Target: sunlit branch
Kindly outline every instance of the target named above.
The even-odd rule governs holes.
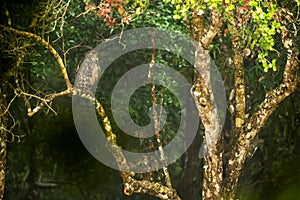
[[[68,89],[60,92],[46,95],[45,97],[41,97],[37,95],[27,93],[18,89],[16,89],[15,92],[16,95],[21,96],[25,99],[25,104],[27,104],[27,114],[30,118],[31,117],[35,114],[45,105],[47,106],[49,110],[51,110],[56,116],[56,113],[54,109],[50,105],[52,101],[56,98],[61,96],[70,95],[71,93],[70,89],[69,91]],[[31,107],[26,97],[34,98],[39,100],[40,101],[41,101],[35,108],[31,109]]]
[[[220,31],[221,28],[223,24],[222,15],[217,11],[213,10],[211,11],[212,15],[212,21],[211,25],[210,25],[208,30],[202,38],[201,40],[202,46],[203,48],[208,49],[212,41],[215,37]]]
[[[0,114],[0,117],[5,116],[3,115],[7,114],[7,111],[8,113],[10,106],[11,108],[11,105],[14,101],[18,95],[15,95],[11,100],[5,109],[3,113]]]
[[[62,59],[58,53],[52,46],[51,44],[39,36],[29,32],[17,30],[10,27],[7,27],[0,25],[0,27],[9,32],[13,32],[17,34],[25,37],[34,39],[48,49],[51,53],[56,59],[59,66],[61,70],[61,72],[63,76],[68,90],[72,90],[72,84],[71,84],[68,76],[67,71],[64,64]]]
[[[242,167],[245,162],[246,158],[253,155],[255,151],[253,152],[249,152],[250,148],[262,127],[266,124],[266,122],[271,115],[276,109],[283,100],[284,100],[296,90],[298,82],[298,70],[300,63],[299,59],[297,57],[298,53],[291,36],[288,30],[283,25],[284,29],[281,33],[282,42],[287,53],[287,59],[286,64],[284,70],[282,82],[279,86],[267,92],[265,98],[256,111],[246,123],[244,124],[243,129],[244,133],[240,135],[236,144],[233,149],[229,160],[228,175],[228,182],[226,186],[226,191],[231,195],[232,199],[237,186],[238,179],[240,175]]]
[[[234,134],[235,136],[234,141],[237,140],[242,131],[245,119],[245,109],[246,105],[245,98],[245,89],[244,64],[244,60],[242,50],[242,43],[241,45],[242,38],[240,34],[241,29],[238,27],[238,23],[236,18],[233,18],[230,23],[232,27],[231,41],[233,53],[234,75],[234,84],[235,104],[234,109],[235,113],[234,118],[235,121],[234,126]],[[232,12],[231,15],[234,15],[234,12]]]
[[[129,172],[130,168],[127,163],[125,156],[122,152],[122,148],[117,144],[117,135],[113,132],[110,120],[106,113],[105,109],[102,105],[96,98],[89,96],[80,96],[81,97],[90,100],[95,106],[96,111],[101,118],[105,131],[106,136],[109,143],[106,144],[106,148],[111,152],[116,161],[121,172],[121,176],[123,181],[124,189],[124,193],[129,196],[135,193],[142,193],[152,195],[157,197],[161,199],[165,199],[167,200],[172,198],[176,200],[180,200],[180,198],[175,191],[171,188],[160,183],[156,182],[151,182],[143,180],[137,180],[133,178],[134,174],[133,172]]]

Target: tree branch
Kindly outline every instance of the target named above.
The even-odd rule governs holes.
[[[72,84],[71,84],[68,76],[67,71],[64,64],[62,59],[58,53],[52,46],[49,42],[45,41],[44,39],[39,36],[29,32],[17,30],[13,28],[9,27],[6,27],[2,25],[0,25],[1,28],[6,31],[15,33],[16,34],[29,38],[31,38],[35,40],[41,44],[50,51],[51,54],[56,58],[57,62],[58,63],[61,70],[61,72],[63,76],[68,90],[72,91]]]
[[[293,46],[292,38],[287,37],[287,33],[283,31],[282,36],[282,41],[287,51],[287,60],[284,71],[282,83],[274,89],[266,93],[266,96],[264,100],[260,105],[257,110],[249,120],[249,121],[244,124],[243,129],[244,133],[239,136],[238,140],[231,153],[230,158],[228,164],[228,179],[225,187],[225,191],[229,194],[229,199],[233,199],[239,177],[244,163],[249,153],[254,154],[254,152],[249,152],[250,148],[259,132],[266,122],[270,115],[274,112],[281,102],[287,98],[291,94],[296,90],[298,81],[298,76],[297,74],[300,62],[297,57],[298,53],[295,46]]]
[[[212,24],[210,25],[208,30],[206,34],[202,37],[201,41],[203,48],[208,49],[209,49],[209,45],[210,45],[212,41],[215,37],[220,31],[221,28],[223,24],[222,17],[220,13],[218,11],[212,10]]]
[[[97,113],[98,113],[104,126],[106,136],[109,143],[106,144],[106,148],[111,152],[116,161],[121,172],[121,176],[123,181],[124,190],[124,194],[128,195],[132,195],[134,193],[142,193],[152,195],[157,197],[161,199],[170,199],[172,198],[176,200],[180,200],[180,198],[177,194],[176,191],[169,187],[157,182],[150,182],[144,180],[140,181],[133,178],[134,174],[133,172],[130,172],[130,168],[128,164],[124,155],[121,150],[122,149],[117,143],[117,135],[113,132],[110,120],[106,113],[105,109],[102,105],[96,98],[89,96],[84,96],[80,95],[80,91],[73,91],[81,97],[89,100],[95,105]]]

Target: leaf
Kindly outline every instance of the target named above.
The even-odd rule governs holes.
[[[276,61],[278,60],[274,59],[272,61],[272,65],[273,71],[277,71]]]
[[[172,17],[175,19],[181,19],[181,16],[177,14]]]
[[[135,12],[136,16],[137,15],[141,14],[141,9],[142,8],[138,7]]]
[[[235,7],[234,4],[229,4],[225,10],[225,12],[229,12],[233,10],[234,10]]]
[[[123,15],[125,11],[123,7],[121,6],[119,7],[118,8],[118,13],[121,15]]]

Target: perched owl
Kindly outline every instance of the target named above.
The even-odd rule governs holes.
[[[100,72],[100,67],[98,63],[99,55],[98,57],[98,52],[94,50],[92,50],[87,53],[86,52],[85,58],[81,64],[80,65],[76,73],[76,76],[74,86],[74,92],[80,95],[86,94],[87,95],[92,95],[92,91],[94,91],[97,86],[96,83],[98,79]]]

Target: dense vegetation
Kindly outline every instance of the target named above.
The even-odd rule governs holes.
[[[193,5],[201,3],[197,1],[135,1],[112,7],[107,16],[101,9],[92,6],[108,1],[95,2],[76,0],[72,1],[32,0],[16,1],[1,1],[1,44],[0,61],[1,107],[0,111],[1,133],[7,144],[5,187],[4,199],[155,199],[156,197],[144,194],[125,195],[123,191],[123,183],[119,172],[102,164],[89,154],[78,137],[73,121],[71,96],[61,96],[31,115],[28,109],[37,107],[47,95],[65,90],[66,86],[56,58],[34,38],[11,31],[7,27],[37,35],[49,42],[61,57],[67,70],[70,82],[74,83],[76,70],[84,58],[85,53],[113,35],[129,29],[152,26],[171,29],[186,35],[190,35],[192,25],[187,23],[186,19],[192,16]],[[300,93],[299,86],[276,110],[269,118],[256,139],[258,148],[252,158],[246,162],[239,180],[237,194],[243,199],[300,199],[299,189],[300,185]],[[251,30],[261,30],[254,32],[253,38],[244,38],[239,42],[246,55],[243,61],[245,76],[247,111],[251,116],[265,98],[266,93],[280,84],[285,68],[287,54],[281,41],[279,25],[267,17],[255,18],[244,27],[237,26],[246,36],[251,34]],[[185,199],[193,191],[191,199],[201,199],[201,192],[203,173],[203,159],[197,158],[205,128],[200,125],[197,137],[187,153],[168,167],[173,185],[179,196]],[[121,57],[111,64],[100,81],[97,91],[97,97],[111,119],[110,99],[113,87],[124,73],[141,64],[150,63],[154,51],[145,49],[141,51],[135,51]],[[234,55],[230,34],[234,35],[234,30],[229,23],[234,3],[229,5],[224,14],[225,25],[209,46],[210,53],[222,75],[228,98],[234,85],[234,66],[228,59]],[[161,133],[163,143],[169,142],[176,133],[180,117],[178,101],[166,87],[156,86],[157,102],[165,107],[169,113],[165,127]],[[146,85],[135,92],[131,100],[130,113],[136,123],[142,125],[149,123],[148,110],[151,105],[151,85]],[[157,50],[155,57],[155,61],[172,67],[184,75],[192,86],[194,79],[194,68],[177,55]],[[124,148],[132,151],[151,150],[156,138],[139,141],[133,140],[117,127],[116,123],[111,118],[112,127],[117,134],[118,144]],[[293,18],[294,22],[286,26],[290,28],[295,25],[294,44],[300,52],[298,29],[300,23],[298,2],[281,1],[275,7],[286,7],[287,17]],[[224,130],[224,157],[228,159],[230,148],[233,144],[231,129],[234,125],[234,116],[228,110]],[[163,169],[153,173],[135,175],[136,179],[165,183]],[[269,15],[277,12],[273,5],[271,11],[265,3],[262,10],[254,9],[258,5],[249,5],[249,9]],[[207,7],[200,7],[209,19],[212,14],[207,11],[208,7],[218,7],[221,1],[200,1],[207,3]],[[197,154],[193,162],[194,168],[188,166],[189,153]]]

